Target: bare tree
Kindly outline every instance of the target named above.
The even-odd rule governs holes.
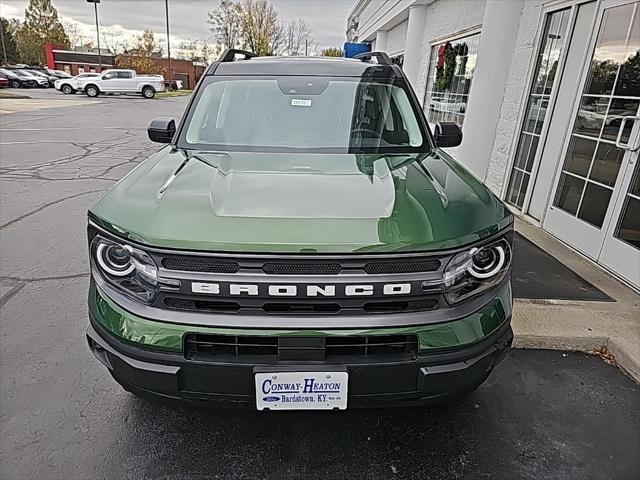
[[[69,43],[72,48],[78,46],[85,45],[89,40],[85,41],[85,37],[84,32],[81,26],[75,21],[71,19],[67,18],[63,18],[61,21],[63,27],[66,34],[69,39]]]
[[[309,49],[314,43],[311,34],[311,32],[306,23],[300,19],[294,19],[287,24],[285,31],[285,41],[284,52],[286,55],[293,56],[305,55],[309,53]]]
[[[101,27],[100,31],[101,41],[102,45],[109,50],[112,54],[117,55],[123,54],[131,48],[133,44],[133,37],[129,34],[119,25],[113,25],[111,26]]]
[[[240,5],[230,0],[222,0],[218,8],[208,13],[208,22],[210,26],[210,30],[217,42],[221,44],[224,48],[237,48],[240,44],[242,32],[241,33],[242,24],[241,20]]]
[[[192,38],[184,41],[179,44],[179,48],[176,54],[176,58],[180,58],[193,61],[208,63],[213,61],[216,59],[220,49],[218,45],[210,45],[205,38],[198,39]]]

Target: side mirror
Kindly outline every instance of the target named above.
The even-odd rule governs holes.
[[[440,122],[435,125],[434,135],[437,147],[443,148],[459,146],[461,144],[463,135],[459,126],[453,122]]]
[[[159,143],[170,143],[175,135],[176,128],[174,119],[170,117],[156,117],[150,124],[147,130],[148,136],[151,141]]]

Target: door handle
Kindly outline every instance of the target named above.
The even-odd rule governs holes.
[[[640,120],[640,116],[626,116],[622,118],[621,123],[619,128],[618,133],[616,140],[616,146],[621,149],[633,151],[640,149],[640,135],[636,135],[635,145],[629,145],[629,143],[621,143],[622,136],[627,120],[631,120],[636,121]]]

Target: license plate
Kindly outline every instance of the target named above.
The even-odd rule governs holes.
[[[347,408],[347,396],[348,372],[285,372],[255,373],[256,399],[257,410],[327,410],[338,409],[343,410]]]

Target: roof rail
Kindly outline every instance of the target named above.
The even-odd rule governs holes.
[[[375,51],[373,52],[367,52],[356,55],[352,58],[357,59],[364,61],[370,61],[374,56],[377,60],[378,64],[385,65],[392,65],[392,62],[390,58],[386,53],[382,52]]]
[[[235,55],[243,55],[245,60],[259,56],[251,52],[237,49],[226,49],[221,55],[218,62],[231,62],[235,61]]]

